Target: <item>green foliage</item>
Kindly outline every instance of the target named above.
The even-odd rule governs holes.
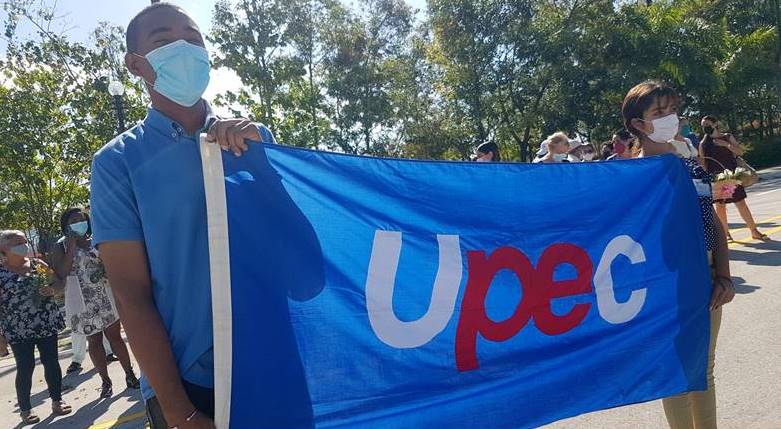
[[[244,85],[240,91],[219,95],[214,102],[269,125],[281,143],[354,153],[434,159],[468,159],[477,144],[492,140],[500,145],[505,160],[528,160],[543,137],[557,130],[579,134],[598,143],[621,127],[620,106],[627,89],[646,79],[664,79],[679,88],[684,112],[694,117],[714,113],[751,148],[747,158],[758,167],[780,162],[781,106],[781,0],[659,0],[651,2],[600,0],[429,0],[426,12],[417,14],[402,0],[220,0],[215,6],[209,39],[215,47],[213,65],[235,70]],[[2,3],[8,19],[3,23],[8,45],[0,76],[0,226],[39,230],[44,240],[57,233],[56,214],[66,206],[86,203],[91,154],[115,134],[112,100],[105,89],[107,75],[124,82],[129,89],[125,101],[131,121],[145,114],[141,87],[132,84],[121,62],[123,37],[121,29],[101,23],[90,45],[74,43],[54,31],[57,13],[38,0],[9,0]],[[17,25],[31,24],[36,32],[30,41],[17,38]]]
[[[106,89],[107,75],[111,75],[127,84],[128,77],[119,67],[118,55],[124,50],[121,44],[123,33],[121,29],[104,24],[93,34],[94,46],[89,46],[71,42],[49,30],[54,15],[52,11],[29,9],[29,1],[5,2],[9,15],[5,33],[9,41],[6,57],[2,61],[2,73],[0,86],[0,181],[2,188],[0,195],[0,227],[35,231],[40,241],[38,250],[46,250],[46,244],[59,233],[58,214],[67,207],[88,204],[89,168],[93,153],[114,136],[117,129],[112,100]],[[142,117],[144,110],[139,88],[131,86],[126,97],[126,116],[132,119]],[[16,23],[26,18],[38,29],[35,40],[18,40],[15,34]]]

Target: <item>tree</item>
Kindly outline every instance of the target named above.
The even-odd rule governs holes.
[[[33,231],[38,238],[37,249],[45,252],[48,243],[59,233],[58,215],[66,207],[86,204],[88,199],[89,168],[93,153],[114,136],[116,128],[111,99],[105,88],[107,73],[126,83],[131,88],[125,98],[129,119],[140,118],[145,110],[140,88],[129,83],[127,74],[119,68],[118,53],[123,51],[121,29],[104,24],[93,34],[94,46],[88,46],[67,41],[65,37],[50,30],[55,24],[55,12],[50,8],[32,8],[27,0],[5,3],[8,16],[5,34],[9,42],[5,58],[2,62],[3,83],[0,87],[0,178],[3,192],[0,196],[0,219],[5,227]],[[21,40],[16,37],[16,24],[25,20],[38,30],[32,40]]]
[[[362,12],[357,16],[342,7],[332,9],[331,19],[342,23],[341,27],[335,28],[324,38],[325,49],[328,53],[324,61],[324,84],[330,109],[334,113],[333,122],[334,128],[330,137],[331,145],[346,152],[383,154],[387,148],[382,144],[393,140],[392,135],[398,120],[391,95],[394,87],[400,84],[400,65],[406,55],[407,45],[412,27],[412,10],[401,0],[362,0],[359,4]]]
[[[275,129],[280,116],[277,111],[283,101],[288,84],[304,74],[303,65],[290,54],[289,47],[292,42],[295,28],[292,24],[294,17],[294,13],[302,9],[301,5],[304,0],[272,0],[268,1],[248,0],[241,0],[234,3],[227,0],[221,0],[215,4],[212,30],[207,39],[219,49],[213,55],[215,67],[228,67],[237,73],[246,89],[242,89],[237,93],[228,93],[218,102],[237,103],[248,109],[252,117]]]

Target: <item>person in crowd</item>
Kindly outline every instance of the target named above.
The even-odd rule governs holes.
[[[552,163],[567,162],[567,155],[570,149],[569,138],[564,132],[556,132],[545,139],[542,144],[533,163]]]
[[[571,148],[566,159],[570,162],[589,162],[594,160],[596,153],[594,146],[589,142],[579,139],[570,140],[570,146]]]
[[[674,138],[670,142],[673,146],[677,155],[683,158],[698,159],[698,150],[693,144],[691,140],[687,135],[692,134],[689,127],[687,131],[688,123],[684,126],[684,122],[679,122],[679,131]]]
[[[682,116],[679,118],[680,122],[680,136],[686,138],[693,145],[695,149],[698,149],[700,144],[700,140],[696,134],[693,130],[691,126],[689,118],[685,116]]]
[[[746,151],[733,135],[721,132],[718,119],[714,116],[705,116],[701,122],[704,133],[699,150],[699,154],[703,164],[708,172],[714,176],[728,169],[734,171],[738,166],[737,157],[742,155]],[[738,185],[732,197],[724,199],[715,200],[716,212],[723,228],[727,235],[728,240],[732,240],[729,230],[726,205],[732,203],[736,206],[740,215],[751,232],[752,239],[769,240],[768,236],[759,231],[746,201],[747,196],[743,185]]]
[[[0,330],[0,357],[5,357],[9,355],[8,344],[7,340],[1,329]]]
[[[196,23],[179,6],[159,1],[140,11],[127,25],[125,65],[132,74],[145,82],[152,105],[143,121],[105,145],[94,157],[91,174],[91,210],[94,245],[99,249],[128,339],[142,371],[141,387],[151,428],[214,429],[214,361],[209,274],[206,206],[199,148],[200,134],[205,133],[207,142],[215,142],[238,157],[248,150],[252,141],[275,142],[270,130],[245,119],[218,119],[202,96],[209,82],[210,64],[203,37]],[[279,400],[286,400],[291,392],[279,391]]]
[[[81,371],[83,362],[87,352],[87,340],[86,336],[75,331],[71,330],[71,349],[72,351],[71,362],[66,369],[66,374],[73,374]],[[106,336],[103,336],[103,347],[106,352],[106,363],[115,362],[119,360],[113,353],[110,345]],[[67,327],[69,321],[73,319],[73,314],[69,310],[67,291],[66,293],[65,318]],[[66,292],[68,289],[68,282],[76,281],[75,277],[66,280]],[[62,245],[64,238],[56,243]]]
[[[2,329],[13,352],[16,365],[16,378],[15,383],[18,403],[23,424],[36,424],[41,419],[32,412],[31,396],[32,378],[35,365],[35,348],[37,348],[44,371],[45,379],[52,402],[52,410],[54,415],[65,415],[71,412],[71,407],[64,402],[62,396],[62,374],[58,359],[57,342],[58,333],[64,328],[64,320],[59,307],[53,298],[56,294],[61,294],[64,287],[63,283],[49,268],[45,262],[31,256],[32,250],[23,231],[5,230],[0,232],[0,257],[2,261],[0,268],[0,308]]]
[[[604,142],[601,146],[600,154],[598,159],[603,161],[609,159],[609,157],[613,155],[614,151],[614,145],[612,141],[607,141],[609,142]]]
[[[76,289],[65,293],[75,295],[81,304],[77,310],[71,311],[70,326],[73,331],[86,337],[89,344],[89,355],[102,380],[102,384],[100,398],[110,398],[113,393],[113,385],[108,373],[106,354],[103,344],[104,336],[112,346],[125,372],[125,380],[128,388],[137,389],[141,386],[134,373],[128,350],[121,336],[121,326],[110,287],[103,264],[100,259],[97,250],[92,247],[91,236],[90,217],[80,208],[70,208],[63,212],[60,218],[60,226],[65,239],[60,245],[55,246],[52,258],[55,271],[60,278],[68,278],[72,280],[67,285]]]
[[[0,328],[0,357],[4,357],[8,356],[10,352],[9,352],[7,339],[6,339],[1,327]],[[2,268],[2,258],[0,258],[0,268]],[[1,319],[2,315],[0,312],[0,317]]]
[[[665,414],[671,429],[699,428],[717,428],[715,388],[713,372],[714,368],[716,342],[721,322],[722,306],[733,299],[735,291],[730,275],[728,250],[724,231],[716,225],[710,190],[710,176],[694,159],[682,159],[698,191],[698,202],[700,207],[706,241],[703,251],[707,253],[712,275],[712,292],[709,305],[711,311],[710,342],[707,372],[707,390],[702,392],[692,392],[663,399],[663,405]],[[679,98],[674,89],[659,81],[647,81],[636,86],[627,93],[622,106],[622,114],[626,127],[638,138],[639,156],[644,157],[672,153],[674,149],[670,142],[678,131],[678,111]]]
[[[498,146],[495,142],[486,142],[478,146],[473,160],[477,162],[500,162],[501,158]]]
[[[608,160],[619,160],[630,159],[633,157],[633,153],[635,149],[635,139],[630,132],[625,129],[622,129],[614,134],[611,141],[613,145],[613,154],[606,158]]]

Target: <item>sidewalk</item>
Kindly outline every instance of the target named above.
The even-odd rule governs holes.
[[[74,410],[70,415],[56,418],[51,415],[51,406],[43,376],[43,368],[38,361],[33,376],[32,403],[35,413],[42,419],[38,425],[21,426],[14,385],[16,372],[13,356],[0,358],[0,428],[18,429],[22,428],[81,429],[142,429],[145,425],[144,409],[139,390],[125,389],[124,372],[119,362],[109,364],[109,372],[114,385],[114,396],[109,399],[99,399],[100,379],[88,355],[82,363],[83,368],[80,373],[65,375],[65,370],[71,362],[71,348],[69,335],[65,334],[60,336],[60,364],[64,376],[63,383],[64,387],[63,398]],[[134,361],[134,366],[138,375],[138,366]]]

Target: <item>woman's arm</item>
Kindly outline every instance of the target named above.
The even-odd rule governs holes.
[[[728,143],[727,148],[737,156],[742,156],[745,152],[745,148],[738,142],[734,136],[730,134],[728,137]]]
[[[65,287],[65,280],[59,277],[56,272],[52,269],[53,277],[53,282],[47,287],[42,288],[40,292],[41,295],[49,297],[63,294]],[[50,269],[50,267],[43,261],[39,259],[34,259],[34,264],[43,266]]]
[[[68,236],[61,247],[60,243],[55,244],[52,254],[52,259],[53,269],[58,277],[65,280],[72,270],[75,254],[76,244],[76,240]]]
[[[713,311],[724,304],[728,303],[733,300],[735,293],[734,284],[732,283],[729,262],[729,251],[725,233],[722,226],[716,222],[715,229],[716,245],[713,254],[714,266],[716,275],[713,281],[713,289],[711,299],[710,307]],[[718,219],[714,209],[712,209],[713,220]]]
[[[708,171],[708,166],[706,156],[707,158],[704,139],[703,140],[699,146],[698,151],[698,160],[701,165],[705,171]]]

